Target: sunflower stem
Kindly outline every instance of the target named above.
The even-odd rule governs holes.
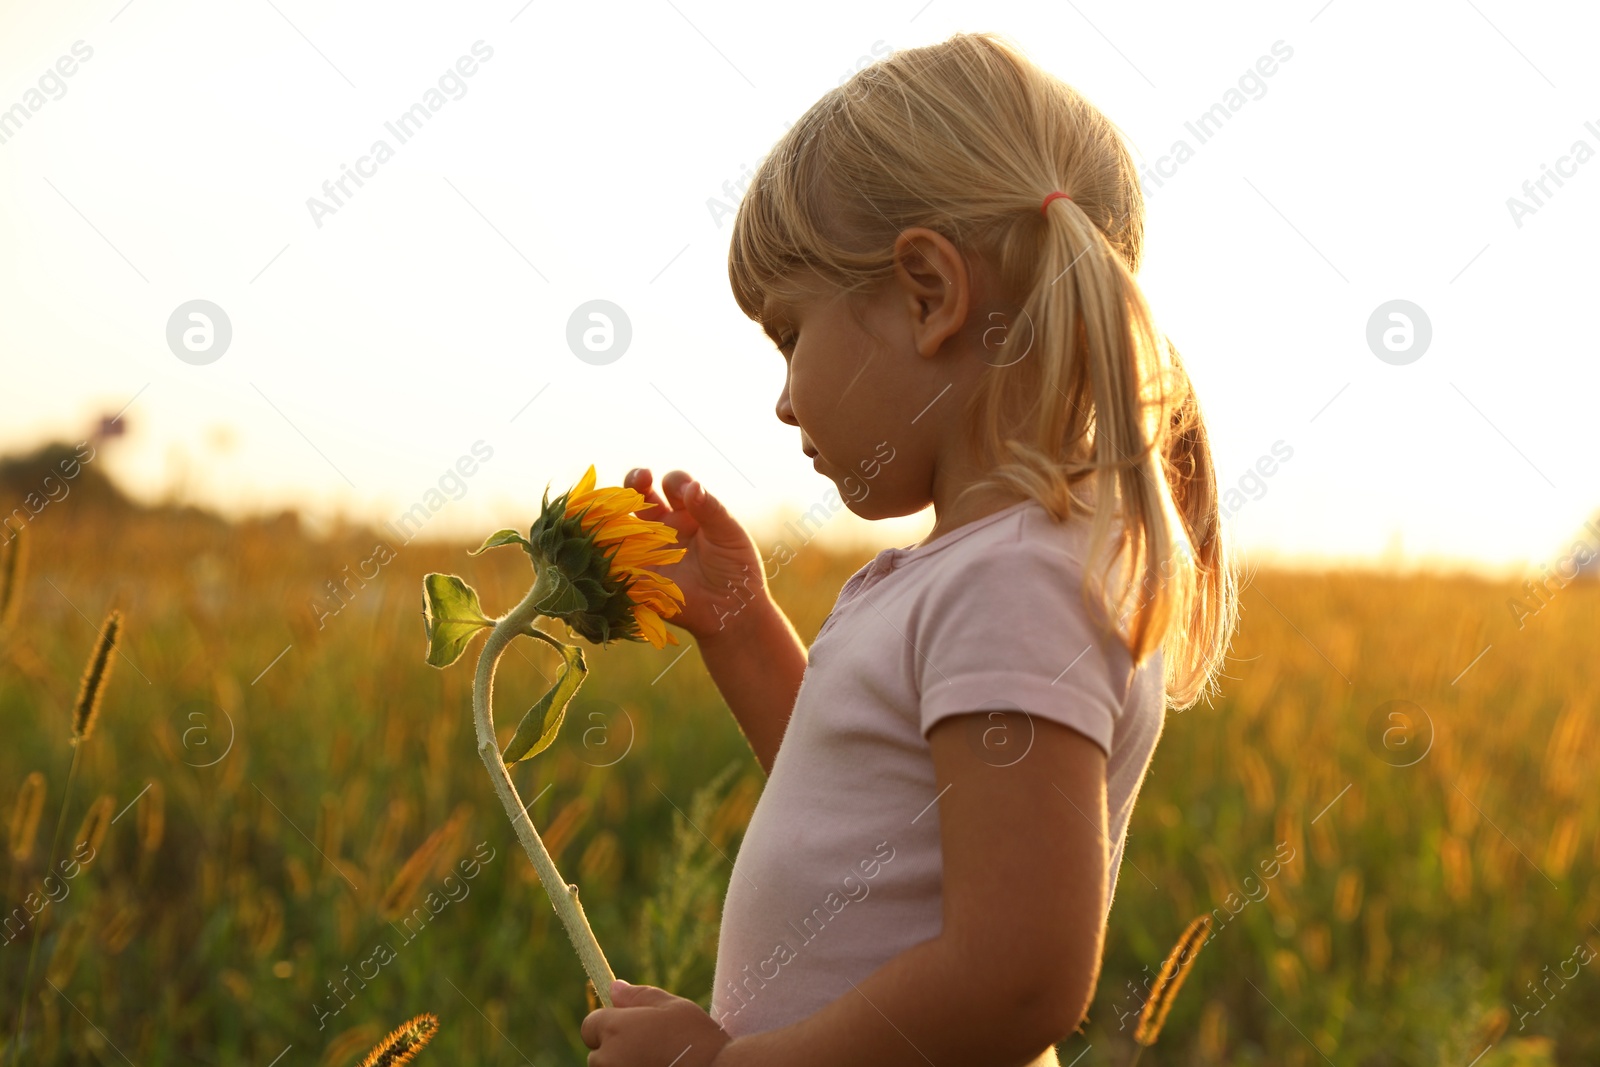
[[[530,625],[539,615],[538,606],[544,602],[560,579],[555,567],[544,569],[523,601],[495,622],[479,656],[473,690],[473,703],[479,754],[523,848],[532,863],[546,892],[604,1006],[611,1007],[610,987],[615,976],[587,920],[575,884],[567,883],[560,875],[521,800],[499,751],[492,716],[492,689],[496,663],[513,638],[526,632],[552,640]],[[546,575],[557,575],[547,584]]]

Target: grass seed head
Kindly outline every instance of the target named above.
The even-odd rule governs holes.
[[[1211,914],[1204,914],[1191,921],[1165,961],[1151,994],[1141,1011],[1134,1038],[1139,1045],[1148,1046],[1155,1043],[1178,990],[1192,967],[1211,927]]]
[[[34,771],[29,774],[18,791],[17,799],[11,816],[9,846],[12,857],[20,863],[27,861],[32,855],[46,791],[46,782],[42,772]]]
[[[138,836],[141,850],[147,853],[152,853],[158,850],[164,837],[165,815],[164,789],[159,781],[152,781],[136,811]]]
[[[437,1031],[439,1022],[432,1013],[425,1013],[408,1020],[377,1044],[362,1062],[360,1067],[397,1067],[410,1061],[420,1049],[428,1043]]]
[[[0,631],[8,628],[14,617],[20,600],[20,588],[25,572],[27,542],[26,527],[13,530],[3,567],[0,571]]]
[[[438,860],[454,842],[471,813],[470,805],[460,804],[452,813],[448,820],[438,828],[413,852],[394,877],[380,902],[380,912],[385,919],[392,921],[403,913],[429,873],[439,866]]]
[[[81,915],[73,915],[64,923],[46,968],[46,978],[59,987],[68,984],[78,965],[89,930],[88,921]]]
[[[74,744],[87,740],[91,735],[98,717],[103,693],[108,680],[112,653],[115,651],[121,628],[122,616],[120,611],[114,609],[108,614],[83,677],[73,714],[72,729]]]
[[[92,855],[97,855],[113,817],[115,806],[115,799],[109,794],[101,794],[90,807],[75,837],[74,852],[79,852],[86,843],[89,847]]]

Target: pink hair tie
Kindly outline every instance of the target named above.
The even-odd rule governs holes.
[[[1045,197],[1041,209],[1041,215],[1045,216],[1049,203],[1054,199],[1058,197],[1064,198],[1071,200],[1069,195],[1061,191],[1053,191]]]

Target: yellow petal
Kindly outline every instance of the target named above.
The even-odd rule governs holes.
[[[594,488],[596,481],[596,469],[592,463],[584,475],[570,492],[569,499],[585,494]]]
[[[658,572],[645,566],[634,565],[614,566],[611,570],[611,576],[615,579],[629,581],[635,591],[645,588],[661,590],[671,590],[681,596],[681,592],[670,579]]]
[[[615,515],[629,513],[643,508],[646,503],[643,495],[632,489],[605,487],[569,497],[566,515],[571,517],[587,510],[586,520],[598,520]]]
[[[658,649],[664,648],[666,644],[678,645],[675,635],[670,633],[657,614],[647,608],[635,607],[635,614],[642,636]]]
[[[683,606],[683,597],[676,587],[667,582],[670,589],[656,587],[646,583],[637,583],[630,587],[630,598],[636,606],[644,607],[656,612],[666,619],[678,614]]]
[[[662,524],[648,524],[650,520],[645,520],[629,514],[616,514],[596,513],[592,510],[580,518],[580,526],[587,533],[594,533],[597,538],[610,538],[615,539],[630,535],[647,535],[654,539],[664,539],[657,528]]]
[[[673,547],[666,545],[653,544],[637,539],[629,539],[618,545],[612,559],[612,570],[626,568],[649,567],[678,562],[687,552],[687,547]]]
[[[627,516],[617,516],[593,525],[584,524],[584,532],[594,532],[597,544],[607,544],[637,537],[656,543],[670,543],[675,537],[675,532],[659,523]],[[667,537],[662,530],[673,533],[674,537]]]

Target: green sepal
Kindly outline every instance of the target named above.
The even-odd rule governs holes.
[[[502,529],[491,535],[478,549],[471,551],[469,555],[481,554],[491,548],[516,543],[527,546],[527,541],[514,529]]]
[[[557,568],[549,567],[541,575],[538,581],[545,582],[553,588],[538,601],[537,608],[539,614],[554,618],[588,610],[590,604],[584,590],[593,584],[585,579],[576,584]]]
[[[565,661],[561,674],[552,687],[523,718],[502,755],[503,762],[508,766],[536,755],[549,746],[559,731],[568,704],[586,675],[586,668],[581,647],[557,641],[538,630],[538,635],[559,648]]]
[[[457,576],[430,572],[424,578],[424,612],[425,632],[429,645],[426,660],[430,665],[441,668],[448,666],[461,656],[470,640],[479,629],[492,627],[494,623],[484,616],[476,592]]]

